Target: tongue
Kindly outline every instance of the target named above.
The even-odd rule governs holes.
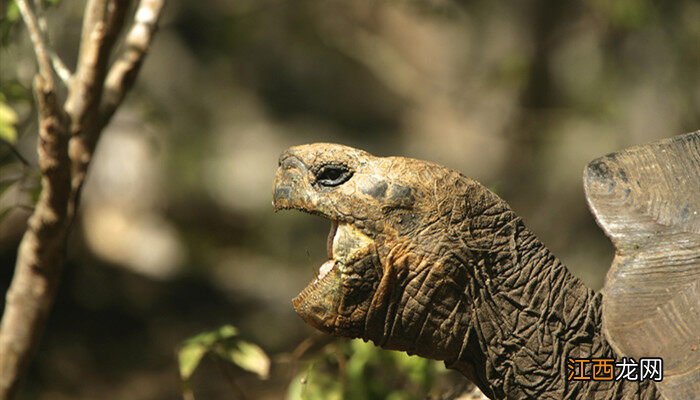
[[[334,258],[333,257],[333,243],[335,235],[337,231],[338,226],[338,222],[336,221],[331,221],[331,228],[328,235],[326,244],[327,246],[327,256],[329,260]]]
[[[317,279],[320,280],[322,279],[331,271],[335,264],[335,260],[329,260],[322,264],[322,265],[319,270],[319,274]]]

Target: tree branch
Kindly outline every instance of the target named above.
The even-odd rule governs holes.
[[[56,92],[51,61],[51,56],[37,18],[27,0],[17,0],[22,16],[31,38],[39,69],[34,81],[34,91],[37,102],[39,124],[38,157],[42,180],[42,190],[19,247],[14,276],[6,297],[5,311],[0,322],[0,400],[9,400],[16,395],[21,379],[37,346],[57,290],[63,265],[66,239],[75,216],[80,193],[95,146],[101,132],[133,83],[137,72],[150,44],[162,6],[162,0],[141,0],[133,26],[126,40],[126,49],[110,72],[108,88],[109,95],[102,96],[111,53],[130,6],[128,0],[87,0],[77,68],[68,88],[67,100],[62,108]],[[54,66],[60,76],[60,69]]]
[[[53,86],[40,72],[34,79],[34,89],[39,111],[39,138],[38,145],[39,165],[42,175],[42,188],[40,196],[20,245],[13,280],[7,293],[5,309],[0,326],[0,399],[10,399],[15,393],[42,332],[56,291],[63,262],[63,252],[67,229],[67,204],[70,192],[69,161],[67,155],[67,119],[58,102]]]
[[[56,73],[63,83],[64,85],[68,86],[70,82],[72,75],[70,70],[56,52],[51,46],[51,42],[49,38],[47,23],[43,15],[44,13],[44,8],[41,0],[34,0],[33,2],[36,9],[36,13],[39,29],[46,47],[53,68]]]
[[[65,105],[65,109],[71,119],[71,136],[68,153],[71,160],[72,174],[72,199],[69,212],[73,214],[78,205],[81,190],[93,152],[103,126],[100,126],[99,109],[111,51],[122,27],[129,4],[129,0],[89,0],[86,9],[81,38],[79,60]]]
[[[39,68],[39,72],[43,77],[47,88],[53,90],[54,86],[53,76],[49,54],[37,18],[27,0],[16,0],[16,1],[24,22],[27,27],[37,60]]]
[[[134,22],[129,31],[125,40],[125,48],[122,53],[112,66],[106,78],[103,101],[100,107],[101,124],[106,126],[117,108],[121,103],[127,91],[132,87],[145,55],[149,48],[156,30],[158,21],[163,5],[163,0],[141,0],[137,9]]]

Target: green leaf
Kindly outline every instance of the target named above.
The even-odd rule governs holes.
[[[17,133],[15,128],[18,118],[16,112],[4,102],[0,101],[0,138],[11,144],[15,143],[17,139]]]
[[[5,21],[14,23],[19,21],[21,15],[19,9],[19,8],[15,1],[10,1],[7,5],[5,10],[5,14],[3,17],[3,22]]]
[[[212,350],[215,345],[223,340],[231,339],[237,335],[237,329],[230,325],[226,325],[214,330],[201,333],[194,336],[186,340],[180,348],[178,352],[178,360],[181,379],[186,382],[192,375],[205,355]]]
[[[257,374],[261,379],[265,379],[269,376],[270,360],[266,353],[258,346],[252,343],[241,340],[237,337],[238,331],[234,326],[225,325],[215,330],[200,333],[184,341],[178,352],[178,360],[181,378],[185,383],[189,380],[201,362],[204,356],[210,353],[245,370]]]
[[[183,381],[189,380],[208,350],[206,347],[198,343],[191,343],[183,346],[178,352],[178,359],[180,376]]]
[[[438,362],[408,355],[402,352],[395,352],[383,350],[361,340],[331,342],[314,353],[306,353],[311,357],[307,362],[309,366],[306,372],[299,375],[290,384],[287,395],[287,400],[326,399],[336,396],[346,400],[380,399],[395,400],[415,400],[424,399],[433,394],[443,392],[445,381],[442,376],[446,373],[445,367]]]
[[[4,80],[0,79],[0,103],[30,103],[32,100],[32,93],[31,88],[25,86],[15,78],[8,80]]]
[[[61,0],[42,0],[44,7],[58,6],[59,4],[60,6]]]
[[[231,325],[225,325],[216,330],[217,335],[222,339],[232,338],[233,337],[237,335],[238,335],[238,329]]]
[[[9,40],[10,33],[19,21],[21,15],[18,7],[15,1],[10,0],[6,6],[3,14],[0,14],[0,45],[6,45]]]
[[[270,360],[266,353],[258,346],[250,342],[239,340],[223,342],[222,347],[216,352],[220,357],[227,361],[232,363],[245,370],[256,374],[261,379],[267,379],[270,367]]]
[[[238,333],[236,328],[230,325],[225,325],[215,330],[203,332],[192,337],[188,339],[184,342],[184,345],[197,344],[203,346],[209,351],[213,345],[223,340],[235,337]]]

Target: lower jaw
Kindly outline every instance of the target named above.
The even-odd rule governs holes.
[[[360,335],[364,328],[364,321],[351,322],[352,318],[348,315],[341,315],[341,303],[346,295],[352,297],[357,288],[344,288],[344,281],[347,277],[348,269],[347,262],[360,266],[371,251],[369,247],[374,241],[350,224],[331,221],[331,228],[326,243],[328,259],[319,269],[318,277],[308,284],[298,296],[292,300],[293,308],[307,323],[324,332],[347,337],[354,334]]]
[[[320,267],[320,271],[319,275],[302,290],[292,301],[294,306],[303,302],[306,298],[315,296],[314,292],[319,290],[319,288],[333,283],[331,282],[324,282],[324,280],[328,275],[332,271],[337,269],[336,262],[335,260],[328,260]]]
[[[321,265],[318,275],[314,280],[305,287],[299,295],[292,300],[293,307],[298,314],[308,322],[306,314],[308,310],[309,303],[313,304],[318,302],[319,291],[326,293],[331,289],[331,286],[335,284],[340,291],[340,282],[338,278],[335,282],[329,282],[331,277],[327,276],[333,271],[338,269],[337,262],[333,257],[333,245],[338,229],[339,225],[337,221],[331,220],[331,227],[326,242],[326,247],[328,260]]]
[[[310,283],[297,297],[292,300],[292,304],[295,310],[300,317],[309,324],[322,331],[329,333],[333,333],[336,323],[341,296],[341,273],[335,260],[330,260],[325,263],[331,263],[330,268],[324,275]]]

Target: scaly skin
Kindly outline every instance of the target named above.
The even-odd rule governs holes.
[[[472,380],[488,396],[495,399],[660,399],[654,383],[621,381],[567,381],[567,358],[619,358],[604,338],[601,325],[601,298],[565,269],[556,257],[533,235],[504,201],[474,180],[430,162],[396,157],[377,158],[363,151],[339,145],[321,143],[294,147],[282,154],[275,182],[274,201],[275,209],[297,209],[339,222],[327,275],[314,281],[292,302],[303,320],[320,330],[334,335],[369,340],[382,347],[439,360]]]

